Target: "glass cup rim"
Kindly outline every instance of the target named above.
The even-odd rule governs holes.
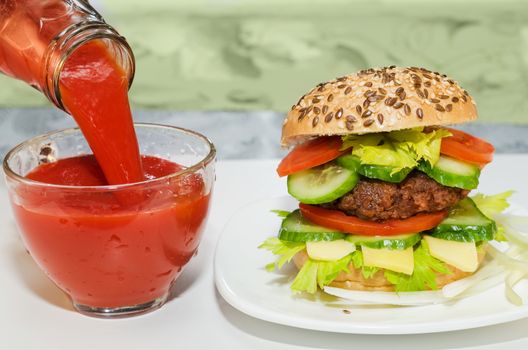
[[[183,175],[193,173],[197,170],[206,166],[214,160],[216,155],[216,149],[214,145],[207,137],[200,133],[189,129],[165,124],[153,123],[134,123],[134,127],[143,127],[157,129],[172,129],[199,138],[209,146],[209,153],[198,162],[180,171],[157,178],[145,180],[140,182],[129,183],[114,185],[92,186],[76,186],[52,184],[29,179],[17,173],[9,167],[8,162],[16,153],[29,144],[40,140],[44,140],[58,134],[81,132],[79,127],[67,128],[53,131],[33,137],[18,144],[9,151],[4,158],[3,163],[3,169],[6,177],[31,186],[37,186],[54,189],[86,191],[90,190],[95,191],[114,191],[149,185],[164,182],[169,179],[179,177]]]

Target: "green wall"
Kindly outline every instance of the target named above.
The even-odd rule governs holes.
[[[395,65],[422,66],[448,74],[460,82],[476,99],[482,120],[501,122],[528,122],[528,1],[521,0],[513,1],[397,1],[281,0],[209,0],[150,0],[101,0],[96,4],[102,13],[131,43],[137,57],[137,76],[130,94],[133,104],[137,107],[202,110],[287,110],[298,97],[318,82],[371,66]],[[41,106],[47,103],[39,94],[2,76],[0,82],[0,106]]]

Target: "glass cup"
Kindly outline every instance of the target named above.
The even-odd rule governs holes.
[[[166,301],[170,286],[197,250],[205,224],[214,182],[215,148],[207,138],[195,132],[177,127],[149,124],[135,124],[141,154],[159,157],[183,166],[182,170],[166,176],[137,183],[108,186],[67,186],[44,183],[24,178],[27,174],[41,164],[79,155],[92,153],[79,129],[67,129],[36,137],[17,146],[6,155],[3,165],[11,203],[17,225],[25,245],[32,257],[52,281],[70,296],[74,306],[79,312],[92,316],[112,317],[142,313],[159,307]]]

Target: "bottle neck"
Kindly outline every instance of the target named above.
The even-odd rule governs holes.
[[[129,88],[132,84],[135,72],[135,60],[132,50],[124,37],[120,36],[117,31],[101,19],[90,19],[90,20],[77,23],[66,28],[51,41],[46,51],[44,58],[43,71],[44,83],[42,87],[43,92],[51,102],[61,109],[66,110],[62,102],[60,87],[61,75],[66,62],[73,52],[84,44],[95,40],[102,41],[108,49],[110,55],[115,58],[116,62],[123,70],[127,74]]]

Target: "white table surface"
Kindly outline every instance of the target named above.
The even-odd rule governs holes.
[[[217,164],[217,181],[209,221],[197,256],[193,259],[176,284],[170,301],[158,311],[134,318],[110,320],[90,318],[74,312],[67,297],[43,274],[25,251],[17,233],[8,203],[4,184],[0,185],[0,349],[128,349],[253,349],[407,349],[519,349],[528,348],[528,319],[484,328],[446,333],[393,336],[355,335],[318,332],[277,325],[253,318],[238,311],[225,302],[215,289],[213,278],[213,256],[216,243],[223,226],[239,207],[250,202],[286,194],[285,181],[275,176],[276,160],[255,161],[222,161]],[[486,168],[481,178],[480,191],[485,192],[516,189],[515,200],[528,208],[528,155],[497,155],[493,164]],[[504,178],[499,184],[490,179]]]

